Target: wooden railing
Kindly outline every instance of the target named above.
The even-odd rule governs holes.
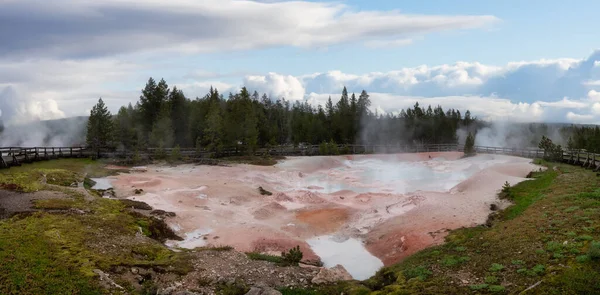
[[[100,152],[83,147],[0,147],[0,167],[5,168],[31,162],[59,158],[88,157],[102,157],[111,158],[130,159],[134,157],[135,153],[131,151],[103,148]],[[337,145],[339,152],[345,154],[377,154],[406,153],[464,151],[464,146],[457,144],[425,144],[418,145]],[[320,154],[319,145],[302,145],[298,146],[289,145],[282,146],[259,148],[253,153],[257,155],[290,156],[312,156]],[[495,154],[508,155],[529,158],[541,158],[545,155],[543,150],[536,148],[515,148],[497,147],[475,146],[475,152],[482,154]],[[580,151],[564,151],[562,161],[598,170],[600,166],[600,155],[579,150]],[[179,152],[181,156],[196,160],[212,158],[216,155],[212,152],[204,149],[186,148],[181,148]],[[148,148],[137,152],[137,156],[143,159],[152,159],[161,152],[168,156],[173,152],[173,148],[162,149]],[[248,153],[242,149],[230,148],[219,152],[219,156],[223,157],[228,156],[247,155]]]

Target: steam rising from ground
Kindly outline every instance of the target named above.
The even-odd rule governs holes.
[[[7,147],[67,147],[84,145],[87,117],[75,117],[74,118],[46,121],[35,120],[25,123],[17,123],[4,126],[4,130],[0,134],[0,146]]]

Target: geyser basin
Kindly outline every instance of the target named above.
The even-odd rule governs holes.
[[[307,189],[324,193],[334,193],[338,191],[350,190],[357,193],[378,192],[408,193],[418,191],[446,192],[459,183],[465,180],[477,172],[492,165],[510,162],[508,158],[480,157],[469,159],[456,159],[455,155],[449,153],[449,159],[438,157],[425,161],[401,161],[394,156],[364,157],[351,157],[332,164],[331,169],[323,169],[316,171],[297,182],[295,186],[289,183],[277,188],[283,190]],[[299,158],[279,164],[279,168],[299,171],[310,170],[303,166],[308,162],[323,160],[323,157],[314,157],[313,159]]]
[[[146,172],[119,175],[112,183],[119,197],[127,197],[146,202],[154,208],[175,212],[177,216],[166,220],[186,240],[168,245],[191,248],[206,245],[230,245],[241,251],[256,251],[266,253],[280,253],[298,245],[307,260],[321,259],[327,267],[342,264],[356,279],[363,279],[373,274],[381,265],[389,265],[425,247],[441,242],[447,230],[486,222],[490,203],[499,203],[495,195],[505,181],[515,184],[536,167],[527,159],[506,156],[482,155],[461,160],[462,153],[445,153],[316,157],[292,157],[273,167],[242,165],[225,167],[183,165],[176,167],[152,167]],[[270,191],[273,195],[260,195],[258,186]],[[134,195],[134,189],[144,189],[144,195]]]

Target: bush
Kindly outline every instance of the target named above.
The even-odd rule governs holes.
[[[475,142],[475,138],[472,133],[469,132],[469,133],[465,141],[464,152],[465,156],[471,156],[475,155],[475,150],[474,146]]]
[[[591,243],[588,250],[588,255],[591,260],[600,260],[600,242],[594,241],[595,242],[591,242]]]
[[[180,147],[178,144],[176,147],[172,149],[171,154],[169,158],[169,162],[174,163],[179,162],[182,158]]]
[[[411,268],[404,271],[403,270],[403,275],[404,275],[406,279],[418,278],[420,280],[426,280],[432,273],[430,270],[423,266],[419,266],[417,267]]]
[[[500,271],[504,269],[504,266],[502,264],[494,263],[493,263],[490,268],[489,270],[492,272],[496,272]]]
[[[322,142],[319,146],[319,154],[322,155],[329,155],[329,147],[328,143],[324,142]]]
[[[561,146],[562,145],[557,145],[553,143],[550,139],[544,136],[543,136],[538,146],[540,149],[544,150],[544,157],[543,155],[544,160],[557,162],[561,162],[563,158],[563,150]]]
[[[329,143],[329,151],[331,155],[339,155],[340,153],[337,144],[332,140]]]
[[[489,286],[488,290],[491,292],[503,292],[505,291],[505,287],[500,285],[493,285]]]
[[[300,250],[299,246],[297,246],[287,251],[289,252],[282,252],[282,257],[284,262],[291,265],[298,265],[298,263],[302,260],[303,256],[303,254]]]

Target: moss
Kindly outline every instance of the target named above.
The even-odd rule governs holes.
[[[34,208],[38,209],[53,210],[65,210],[73,208],[81,208],[85,207],[81,204],[82,203],[72,199],[44,199],[40,200],[34,200]]]
[[[97,268],[107,271],[116,266],[141,266],[150,267],[158,271],[184,274],[191,270],[190,260],[187,253],[174,253],[158,242],[150,239],[142,240],[136,238],[139,217],[129,213],[123,204],[115,200],[97,199],[88,203],[81,198],[42,200],[36,202],[36,207],[48,209],[82,208],[88,214],[52,214],[40,212],[19,216],[0,222],[0,289],[0,294],[102,294],[93,270]],[[153,219],[147,218],[147,228],[151,235],[158,231],[153,224]]]

